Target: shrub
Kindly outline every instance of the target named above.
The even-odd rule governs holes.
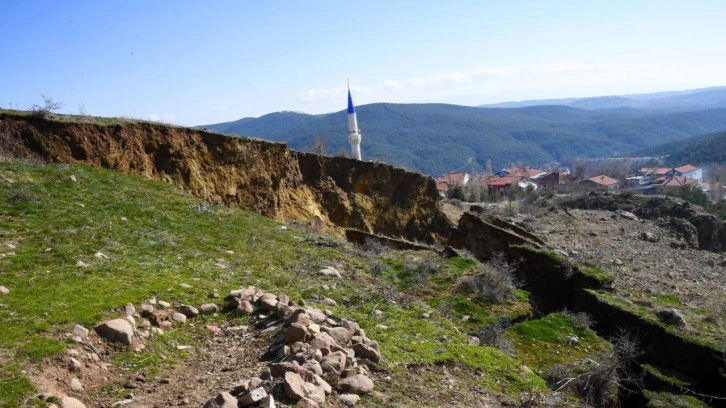
[[[476,275],[467,277],[458,285],[458,290],[463,293],[474,294],[480,298],[483,302],[490,303],[497,303],[514,300],[515,296],[515,291],[516,287],[512,272],[514,271],[516,265],[511,264],[507,259],[505,255],[500,253],[495,255],[488,261],[479,265]]]
[[[594,359],[586,359],[570,364],[557,365],[547,373],[546,380],[554,391],[568,391],[596,407],[613,407],[618,406],[618,397],[620,393],[632,393],[642,388],[642,375],[637,373],[635,369],[636,360],[642,353],[637,341],[626,332],[621,331],[611,339],[613,346],[611,353],[598,353]]]
[[[55,100],[51,98],[44,95],[41,95],[44,101],[43,105],[34,104],[31,108],[33,115],[38,117],[45,118],[54,111],[61,109],[64,105],[64,103]]]

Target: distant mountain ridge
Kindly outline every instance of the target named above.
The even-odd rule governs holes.
[[[585,109],[581,107],[542,105],[513,108],[487,108],[442,104],[403,104],[377,103],[356,107],[363,138],[361,145],[364,160],[375,160],[436,176],[454,170],[483,171],[489,158],[494,169],[520,164],[533,165],[578,158],[620,155],[658,144],[683,140],[695,136],[726,130],[726,87],[690,92],[661,93],[659,98],[706,100],[709,93],[715,104],[723,96],[723,108],[692,110],[688,108],[649,109],[618,106],[619,97],[587,98],[578,105],[611,106],[603,109]],[[219,132],[287,143],[294,150],[312,151],[316,139],[323,142],[326,155],[348,154],[346,110],[328,114],[314,115],[292,112],[271,113],[258,118],[246,118],[236,121],[203,126]],[[683,102],[690,108],[695,105]]]
[[[571,98],[517,101],[483,105],[478,107],[495,108],[512,108],[547,105],[559,105],[591,110],[628,108],[654,110],[685,111],[722,108],[726,107],[726,86],[721,87],[712,87],[692,90],[626,95],[604,96],[581,98]]]

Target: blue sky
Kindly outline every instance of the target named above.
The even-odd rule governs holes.
[[[61,112],[141,118],[185,125],[216,123],[283,110],[324,113],[346,109],[345,82],[349,77],[356,105],[378,102],[415,103],[440,102],[473,105],[514,100],[609,95],[674,90],[726,85],[726,1],[656,1],[487,1],[483,0],[355,1],[148,1],[0,0],[0,107],[27,109],[47,96],[65,104]]]

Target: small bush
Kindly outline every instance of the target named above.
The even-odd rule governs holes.
[[[503,335],[509,325],[509,320],[501,319],[483,327],[477,331],[476,336],[480,339],[481,344],[497,348],[506,354],[513,356],[515,353],[515,348],[513,342],[508,338]]]
[[[498,303],[514,300],[516,285],[512,273],[516,266],[509,262],[503,254],[495,254],[490,260],[479,265],[476,275],[467,277],[460,282],[458,289],[461,293],[474,294],[479,297],[483,302],[490,303]]]
[[[380,255],[388,251],[389,247],[385,244],[379,240],[371,238],[366,238],[365,240],[359,247],[362,251],[376,255]]]
[[[43,105],[34,104],[31,108],[33,115],[38,117],[45,118],[54,111],[61,109],[64,105],[64,103],[55,100],[51,98],[44,95],[41,95],[44,101]]]
[[[618,407],[620,393],[630,393],[639,390],[642,386],[642,375],[637,374],[635,367],[636,360],[642,353],[638,344],[633,337],[622,331],[612,339],[613,348],[610,353],[598,353],[594,359],[586,359],[570,364],[558,365],[554,367],[547,373],[546,380],[554,391],[566,391],[577,396],[596,407]]]

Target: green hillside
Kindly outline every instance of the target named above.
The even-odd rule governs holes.
[[[175,305],[209,302],[209,295],[248,285],[289,295],[295,301],[330,310],[337,316],[356,319],[370,337],[379,342],[384,358],[375,368],[378,393],[364,397],[359,406],[385,405],[410,406],[421,402],[419,392],[426,392],[430,406],[442,406],[453,400],[479,404],[470,390],[475,388],[498,400],[516,405],[526,398],[543,398],[551,393],[542,378],[523,366],[523,361],[493,347],[469,345],[470,336],[482,327],[502,319],[524,319],[532,316],[526,292],[520,291],[494,302],[456,293],[462,279],[482,269],[475,260],[458,257],[445,259],[433,252],[396,251],[381,246],[355,247],[336,238],[292,226],[286,227],[256,214],[205,203],[164,183],[96,168],[29,162],[0,155],[0,284],[10,289],[0,299],[0,407],[43,406],[30,379],[50,360],[65,364],[64,350],[79,347],[65,335],[76,322],[88,327],[118,315],[117,307],[155,297]],[[222,313],[202,317],[193,325],[182,325],[147,340],[144,352],[114,348],[107,354],[110,374],[103,385],[82,395],[91,406],[109,406],[109,402],[127,394],[125,378],[145,375],[149,382],[189,355],[178,345],[199,344],[214,335],[204,325],[230,326],[255,323],[248,317]],[[594,352],[608,349],[608,343],[566,317],[544,319],[539,325],[583,334],[581,346]],[[565,341],[551,344],[546,353],[561,352],[565,361],[583,357],[583,353],[571,354]],[[428,375],[438,379],[451,369],[456,370],[456,384],[444,388],[430,383]],[[334,265],[344,276],[334,282],[318,273],[319,269]],[[338,306],[324,305],[321,295],[335,299]],[[518,335],[517,341],[526,341],[535,334]]]
[[[700,165],[708,163],[726,163],[726,132],[718,133],[708,134],[694,137],[679,141],[662,144],[639,150],[633,154],[639,155],[662,156],[667,156],[666,163],[672,165],[680,165],[684,163],[689,163],[695,165]]]
[[[660,143],[682,140],[697,135],[726,129],[726,108],[689,112],[669,113],[632,109],[586,110],[563,106],[536,106],[520,108],[480,108],[441,104],[396,104],[380,103],[357,107],[358,122],[363,135],[362,152],[365,160],[375,160],[436,176],[457,169],[484,170],[487,159],[491,159],[495,169],[519,163],[534,165],[576,158],[613,156]],[[310,115],[288,112],[274,113],[258,118],[246,118],[238,121],[204,126],[217,131],[284,142],[295,150],[312,150],[316,138],[323,139],[328,155],[348,153],[346,111],[323,115]]]

